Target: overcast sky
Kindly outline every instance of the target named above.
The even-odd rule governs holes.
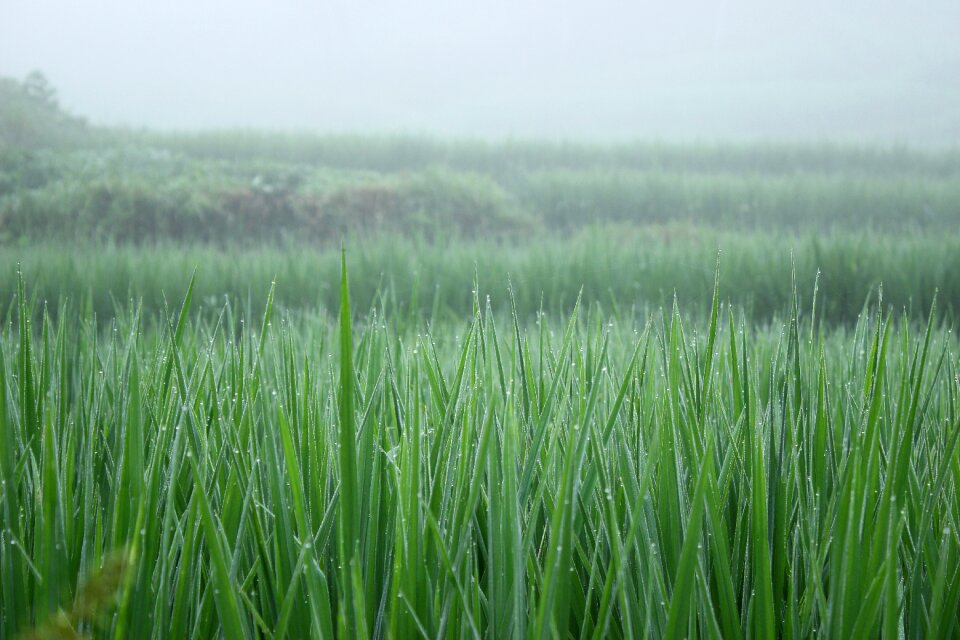
[[[887,1],[841,0],[729,0],[685,2],[449,0],[233,0],[229,2],[166,0],[148,3],[129,0],[0,0],[0,75],[22,77],[35,68],[47,74],[67,108],[98,123],[181,129],[246,127],[330,131],[430,133],[459,135],[588,138],[836,138],[960,144],[960,0]]]

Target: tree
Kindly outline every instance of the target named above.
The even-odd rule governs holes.
[[[23,91],[27,97],[38,102],[47,107],[55,109],[59,107],[55,89],[42,72],[35,70],[27,75],[22,84]]]

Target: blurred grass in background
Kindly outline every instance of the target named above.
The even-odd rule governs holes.
[[[370,310],[381,296],[393,315],[427,318],[463,317],[472,311],[472,288],[502,303],[512,282],[518,313],[528,319],[541,309],[558,315],[570,312],[582,288],[583,302],[616,313],[643,312],[672,304],[674,292],[689,314],[700,317],[708,307],[718,255],[723,275],[720,298],[736,304],[752,322],[765,322],[788,311],[794,278],[801,300],[812,301],[814,284],[818,283],[818,317],[832,323],[853,323],[881,284],[886,307],[921,320],[938,289],[941,311],[951,319],[960,315],[960,237],[925,235],[901,237],[874,234],[784,237],[762,233],[721,233],[683,226],[647,227],[641,230],[614,226],[598,228],[567,238],[547,235],[535,244],[517,245],[482,239],[445,244],[391,237],[349,239],[355,309]],[[70,300],[74,308],[88,308],[107,319],[131,297],[141,301],[147,311],[162,309],[164,294],[176,293],[197,269],[197,308],[214,312],[226,299],[242,308],[262,309],[271,281],[276,280],[277,306],[308,311],[337,309],[338,250],[301,244],[282,247],[221,248],[165,244],[142,247],[111,245],[68,247],[53,245],[0,249],[0,300],[12,301],[18,264],[38,301]]]

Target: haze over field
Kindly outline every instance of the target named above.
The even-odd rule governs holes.
[[[98,123],[175,129],[246,128],[428,133],[440,135],[550,137],[615,139],[649,137],[673,139],[808,138],[954,145],[960,143],[960,4],[954,0],[921,2],[760,2],[756,0],[669,3],[593,2],[446,2],[442,0],[285,2],[256,1],[139,3],[117,0],[90,2],[7,0],[0,12],[0,75],[20,77],[39,68],[58,89],[63,106]]]
[[[691,1],[233,0],[0,0],[0,625],[0,639],[98,638],[113,640],[348,638],[952,638],[960,640],[960,21],[960,0],[697,0]]]

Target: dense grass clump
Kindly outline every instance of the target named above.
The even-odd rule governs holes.
[[[830,325],[853,324],[882,283],[886,308],[907,310],[911,320],[922,320],[939,290],[939,308],[947,319],[960,318],[960,236],[947,234],[904,237],[857,235],[787,237],[764,233],[716,233],[679,225],[638,229],[616,226],[599,228],[570,238],[544,237],[535,244],[515,246],[485,239],[438,244],[396,237],[358,240],[352,253],[352,290],[359,308],[368,309],[383,299],[389,315],[396,320],[458,321],[471,315],[475,287],[480,297],[501,295],[507,282],[514,282],[516,308],[523,322],[543,311],[556,318],[570,314],[580,294],[585,305],[599,304],[608,314],[623,315],[670,305],[676,294],[689,320],[704,318],[709,310],[718,250],[723,258],[725,279],[721,284],[721,298],[734,303],[749,323],[768,323],[790,306],[794,279],[802,300],[809,300],[818,281],[818,319]],[[46,244],[23,249],[0,248],[0,273],[13,273],[20,267],[31,285],[31,296],[39,302],[49,301],[55,314],[54,301],[66,299],[103,320],[113,316],[117,300],[140,299],[149,315],[163,308],[166,292],[178,290],[199,267],[194,312],[215,314],[226,299],[249,314],[264,307],[271,281],[275,279],[278,306],[310,312],[339,306],[339,252],[300,243],[284,247],[223,248],[165,245],[150,247]],[[0,300],[11,300],[15,294],[16,280],[0,278]]]
[[[648,317],[575,308],[566,323],[501,314],[510,304],[476,297],[468,319],[436,321],[425,334],[377,309],[363,319],[352,316],[345,285],[340,290],[339,323],[318,314],[274,312],[271,295],[260,323],[228,304],[214,319],[189,320],[192,284],[179,314],[123,311],[105,327],[61,309],[56,322],[28,302],[21,286],[0,340],[0,631],[5,638],[31,628],[36,635],[79,632],[105,637],[491,637],[910,637],[956,637],[960,596],[960,453],[960,396],[956,339],[948,330],[874,313],[849,329],[824,330],[791,307],[784,324],[752,329],[715,299],[703,322],[690,324],[675,310]]]

